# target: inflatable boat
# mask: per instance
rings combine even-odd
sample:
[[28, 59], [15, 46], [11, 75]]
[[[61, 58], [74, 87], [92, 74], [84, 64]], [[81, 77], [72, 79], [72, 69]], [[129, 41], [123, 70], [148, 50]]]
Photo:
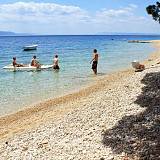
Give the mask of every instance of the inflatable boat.
[[13, 71], [11, 70], [16, 71], [29, 71], [40, 70], [44, 70], [48, 69], [53, 68], [53, 65], [41, 65], [41, 67], [39, 68], [29, 65], [25, 65], [22, 67], [14, 67], [13, 65], [9, 65], [2, 68], [8, 70], [9, 70]]

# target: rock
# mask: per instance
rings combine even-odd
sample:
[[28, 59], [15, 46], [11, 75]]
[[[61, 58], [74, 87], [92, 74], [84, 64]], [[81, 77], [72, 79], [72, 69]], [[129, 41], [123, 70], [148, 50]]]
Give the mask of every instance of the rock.
[[28, 147], [23, 147], [22, 151], [27, 151], [28, 149]]
[[109, 160], [114, 160], [114, 156], [110, 156], [106, 159]]

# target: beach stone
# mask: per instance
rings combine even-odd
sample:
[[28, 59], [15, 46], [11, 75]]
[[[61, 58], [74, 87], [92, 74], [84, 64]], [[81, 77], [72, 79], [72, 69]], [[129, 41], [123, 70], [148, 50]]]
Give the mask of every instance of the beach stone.
[[106, 158], [108, 159], [106, 160], [114, 160], [114, 156], [110, 156]]
[[28, 147], [23, 147], [22, 151], [27, 151], [28, 149]]

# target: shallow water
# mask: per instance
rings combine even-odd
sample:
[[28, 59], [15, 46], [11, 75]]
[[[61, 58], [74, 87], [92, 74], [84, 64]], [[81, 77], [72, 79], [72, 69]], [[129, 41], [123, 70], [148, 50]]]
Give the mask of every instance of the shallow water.
[[[76, 90], [91, 82], [93, 82], [95, 79], [92, 72], [90, 62], [92, 54], [92, 49], [97, 48], [100, 54], [100, 57], [98, 66], [99, 76], [106, 74], [110, 72], [130, 66], [130, 62], [136, 59], [140, 61], [144, 59], [154, 50], [150, 43], [128, 43], [128, 40], [136, 39], [141, 40], [160, 39], [160, 36], [91, 36], [27, 36], [25, 37], [0, 37], [0, 115], [8, 114], [20, 110], [26, 106], [30, 105], [37, 102], [42, 101], [49, 98], [53, 98], [58, 96], [62, 96], [73, 90]], [[17, 57], [17, 62], [26, 64], [30, 63], [30, 61], [33, 55], [36, 55], [42, 64], [52, 64], [53, 56], [55, 53], [59, 55], [60, 65], [60, 71], [58, 72], [52, 70], [32, 72], [23, 71], [15, 72], [8, 71], [1, 69], [6, 65], [11, 64], [13, 55]], [[38, 49], [35, 51], [24, 52], [22, 49], [23, 45], [38, 44]]]

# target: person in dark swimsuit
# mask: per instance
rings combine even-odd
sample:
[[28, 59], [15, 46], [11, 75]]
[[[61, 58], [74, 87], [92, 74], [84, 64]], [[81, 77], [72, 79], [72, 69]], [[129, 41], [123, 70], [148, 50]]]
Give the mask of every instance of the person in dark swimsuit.
[[59, 60], [58, 59], [58, 55], [55, 55], [54, 59], [53, 60], [53, 69], [58, 70], [60, 69], [58, 64]]
[[94, 49], [93, 52], [93, 57], [90, 63], [92, 63], [92, 69], [95, 75], [96, 73], [97, 75], [97, 68], [99, 55], [97, 52], [97, 49]]
[[22, 64], [18, 64], [16, 61], [16, 57], [13, 57], [12, 65], [15, 67], [24, 67], [24, 65]]

